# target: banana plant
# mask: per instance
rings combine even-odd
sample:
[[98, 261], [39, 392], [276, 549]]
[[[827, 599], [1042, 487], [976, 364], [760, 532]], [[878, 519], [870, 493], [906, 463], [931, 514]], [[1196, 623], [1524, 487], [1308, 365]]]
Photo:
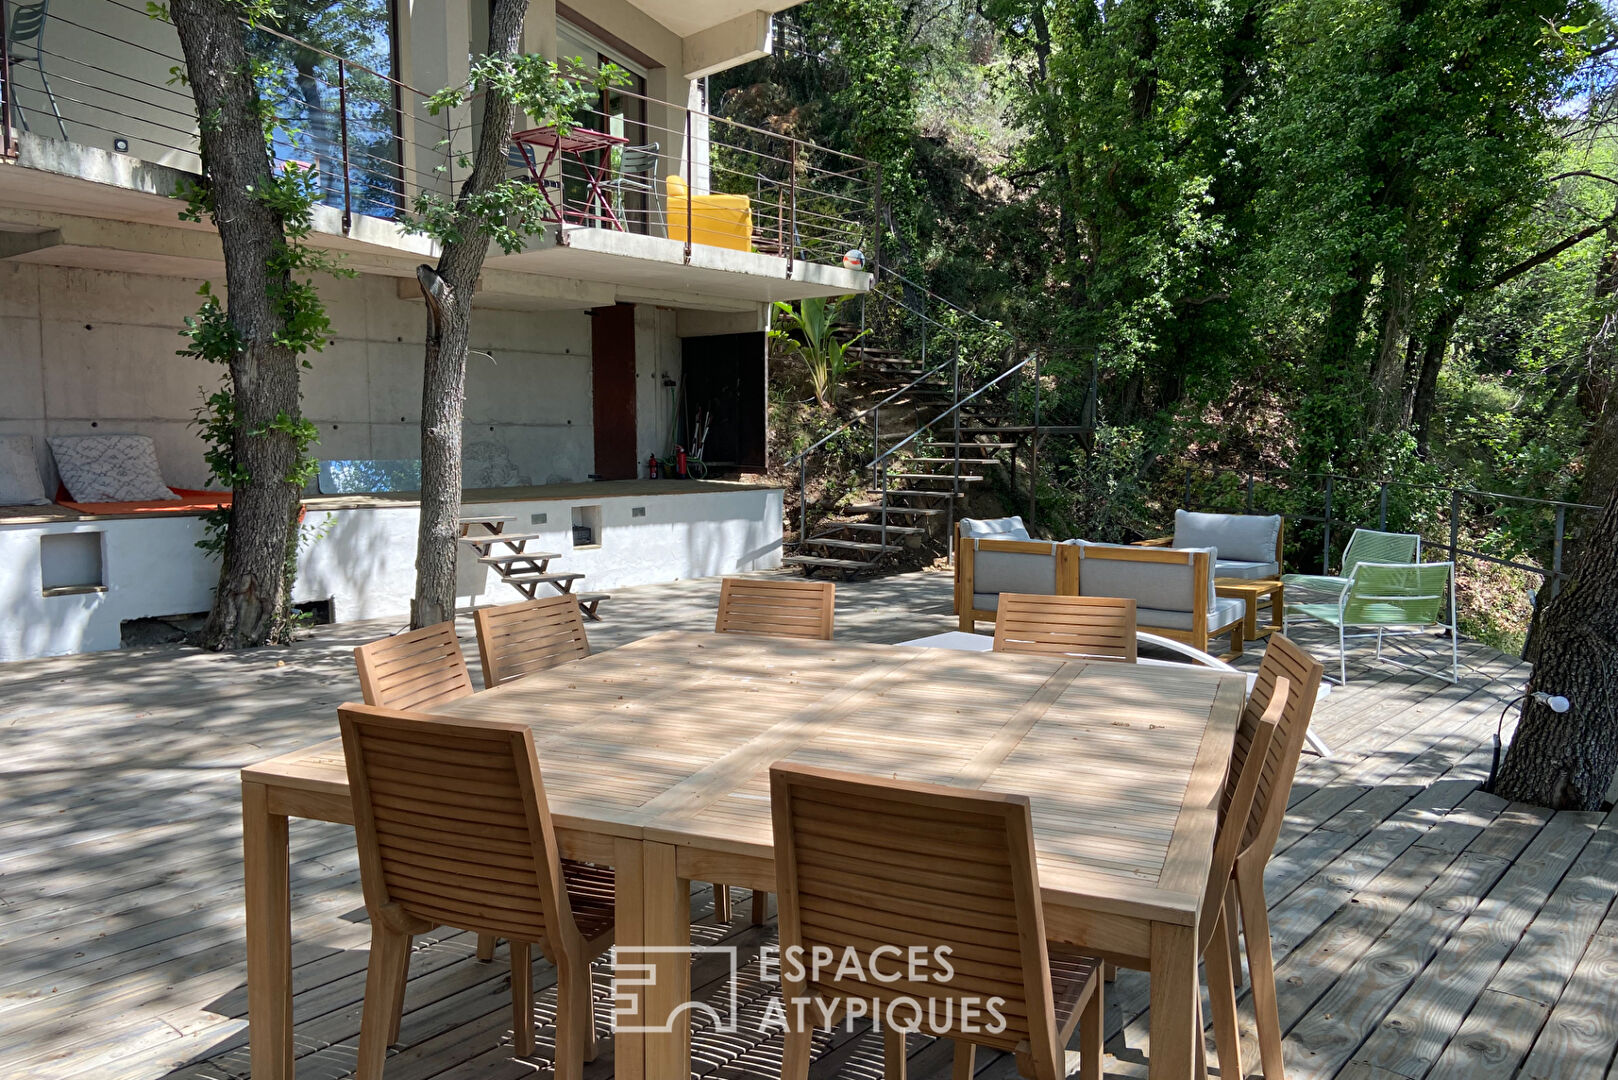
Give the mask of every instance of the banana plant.
[[865, 330], [845, 340], [837, 338], [833, 330], [842, 300], [829, 300], [823, 296], [802, 299], [796, 307], [785, 301], [775, 302], [776, 324], [770, 333], [779, 355], [801, 357], [808, 371], [817, 402], [823, 409], [834, 406], [838, 389], [846, 373], [859, 363], [858, 357], [850, 357], [848, 348], [871, 331]]

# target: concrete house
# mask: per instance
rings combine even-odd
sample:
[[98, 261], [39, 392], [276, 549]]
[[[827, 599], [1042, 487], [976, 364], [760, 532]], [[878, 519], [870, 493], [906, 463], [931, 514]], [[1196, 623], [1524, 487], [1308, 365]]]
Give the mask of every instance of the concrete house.
[[[630, 82], [604, 92], [570, 137], [539, 131], [513, 144], [509, 168], [539, 185], [553, 209], [550, 228], [515, 255], [492, 249], [477, 295], [465, 431], [467, 515], [502, 518], [591, 590], [777, 565], [781, 546], [781, 491], [760, 484], [650, 481], [646, 464], [706, 420], [709, 472], [731, 478], [764, 469], [765, 337], [771, 301], [865, 292], [871, 276], [843, 265], [846, 251], [869, 247], [879, 180], [869, 163], [710, 116], [704, 76], [768, 53], [773, 13], [793, 0], [532, 0], [525, 29], [531, 52], [621, 66]], [[52, 438], [125, 433], [150, 437], [163, 485], [181, 492], [204, 489], [209, 480], [192, 414], [222, 372], [176, 353], [202, 281], [223, 288], [222, 250], [211, 225], [179, 221], [175, 189], [198, 167], [194, 104], [170, 73], [183, 62], [174, 30], [131, 0], [3, 1], [7, 48], [0, 96], [0, 436], [30, 436], [46, 504], [0, 508], [0, 661], [118, 647], [130, 622], [206, 611], [218, 565], [194, 546], [203, 529], [198, 509], [76, 502], [61, 484]], [[304, 413], [319, 425], [321, 461], [375, 463], [375, 468], [329, 465], [305, 502], [316, 537], [302, 552], [295, 599], [337, 620], [405, 616], [413, 587], [416, 508], [407, 471], [418, 454], [424, 314], [414, 267], [435, 257], [434, 244], [401, 227], [420, 191], [453, 191], [476, 128], [471, 112], [430, 116], [425, 95], [461, 81], [486, 39], [487, 3], [457, 0], [289, 0], [277, 28], [251, 31], [253, 49], [274, 63], [264, 93], [294, 130], [273, 141], [277, 166], [313, 169], [322, 193], [313, 242], [339, 255], [357, 277], [319, 282], [336, 338], [304, 374]], [[519, 596], [468, 549], [461, 573], [464, 604], [509, 602]]]

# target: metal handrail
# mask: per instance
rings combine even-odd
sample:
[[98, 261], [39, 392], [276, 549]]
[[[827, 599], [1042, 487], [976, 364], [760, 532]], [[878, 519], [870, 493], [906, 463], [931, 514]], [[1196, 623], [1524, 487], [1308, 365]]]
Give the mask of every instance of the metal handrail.
[[1037, 354], [1026, 357], [968, 395], [959, 399], [946, 410], [919, 427], [907, 437], [880, 454], [872, 463], [872, 467], [879, 466], [901, 448], [931, 428], [932, 425], [958, 412], [961, 406], [978, 397], [1003, 380], [1036, 360]]
[[903, 387], [894, 391], [876, 403], [853, 415], [847, 422], [791, 458], [781, 464], [783, 468], [796, 464], [837, 436], [852, 427], [858, 422], [936, 373], [949, 364], [951, 360], [946, 360], [925, 371]]
[[[1386, 531], [1388, 515], [1388, 488], [1397, 487], [1448, 495], [1449, 537], [1447, 543], [1423, 539], [1424, 545], [1447, 551], [1452, 562], [1458, 555], [1540, 576], [1554, 598], [1569, 575], [1562, 568], [1567, 512], [1601, 512], [1604, 508], [1597, 505], [1393, 479], [1350, 476], [1333, 472], [1296, 474], [1263, 470], [1239, 473], [1245, 478], [1245, 508], [1248, 513], [1254, 510], [1254, 482], [1258, 477], [1273, 484], [1279, 479], [1295, 482], [1323, 481], [1324, 510], [1323, 514], [1299, 513], [1280, 515], [1295, 521], [1324, 524], [1321, 558], [1323, 571], [1329, 564], [1331, 553], [1331, 526], [1340, 520], [1333, 515], [1333, 496], [1338, 484], [1347, 483], [1379, 487], [1379, 529]], [[1551, 554], [1548, 566], [1537, 566], [1463, 547], [1459, 535], [1462, 498], [1490, 500], [1554, 509]], [[1227, 471], [1195, 466], [1187, 468], [1182, 506], [1192, 510], [1191, 483], [1193, 474], [1199, 471], [1216, 479]]]

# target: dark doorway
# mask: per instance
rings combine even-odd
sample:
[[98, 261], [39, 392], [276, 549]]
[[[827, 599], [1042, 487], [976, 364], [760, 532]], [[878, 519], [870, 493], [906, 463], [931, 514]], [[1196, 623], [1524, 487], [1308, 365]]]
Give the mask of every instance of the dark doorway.
[[695, 428], [699, 413], [711, 413], [708, 436], [701, 456], [711, 469], [762, 471], [766, 465], [766, 333], [756, 332], [683, 338], [681, 343], [684, 390], [681, 424], [682, 438]]
[[592, 387], [595, 475], [605, 480], [634, 479], [638, 474], [636, 419], [636, 384], [634, 304], [617, 304], [613, 306], [592, 309]]

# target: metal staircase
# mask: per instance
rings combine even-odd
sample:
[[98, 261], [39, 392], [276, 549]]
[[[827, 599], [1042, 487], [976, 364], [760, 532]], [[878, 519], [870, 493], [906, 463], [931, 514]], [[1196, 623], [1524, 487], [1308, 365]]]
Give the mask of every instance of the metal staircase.
[[[874, 295], [899, 317], [895, 321], [919, 328], [919, 344], [912, 357], [887, 347], [854, 345], [865, 380], [887, 394], [785, 464], [799, 470], [799, 521], [783, 564], [800, 567], [806, 575], [839, 573], [847, 577], [878, 569], [909, 546], [922, 546], [930, 536], [950, 536], [962, 501], [972, 489], [989, 481], [993, 470], [1007, 468], [1003, 455], [1015, 451], [1022, 436], [1038, 428], [1001, 428], [1007, 394], [1018, 372], [1032, 364], [1037, 374], [1038, 354], [1019, 356], [1014, 338], [1004, 330], [948, 303], [890, 271], [879, 269]], [[807, 495], [810, 466], [826, 445], [853, 428], [868, 440], [870, 485], [861, 498], [810, 526]], [[960, 327], [965, 320], [976, 320], [978, 332], [994, 341], [1006, 359], [1000, 370], [974, 388], [963, 387]], [[946, 307], [953, 326], [932, 318], [910, 297]], [[948, 347], [942, 360], [936, 355], [940, 340]]]

